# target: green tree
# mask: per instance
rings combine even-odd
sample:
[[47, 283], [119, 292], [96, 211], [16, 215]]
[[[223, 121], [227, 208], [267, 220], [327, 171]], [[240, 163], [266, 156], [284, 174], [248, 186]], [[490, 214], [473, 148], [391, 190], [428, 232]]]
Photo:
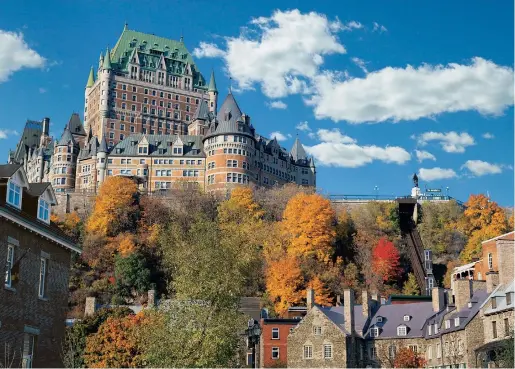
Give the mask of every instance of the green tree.
[[150, 288], [150, 278], [151, 272], [147, 265], [145, 257], [139, 253], [133, 253], [125, 257], [117, 255], [115, 259], [115, 268], [116, 290], [118, 295], [123, 298], [135, 297], [136, 295], [144, 293]]
[[420, 289], [413, 273], [408, 273], [408, 278], [403, 287], [402, 293], [406, 295], [420, 295]]

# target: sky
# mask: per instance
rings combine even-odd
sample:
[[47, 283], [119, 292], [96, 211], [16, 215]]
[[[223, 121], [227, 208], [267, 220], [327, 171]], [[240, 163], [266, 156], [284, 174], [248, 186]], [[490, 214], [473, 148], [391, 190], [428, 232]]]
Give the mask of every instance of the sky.
[[284, 147], [290, 149], [297, 135], [317, 164], [317, 186], [322, 193], [336, 195], [410, 195], [413, 173], [418, 173], [421, 189], [439, 189], [464, 202], [471, 194], [485, 193], [502, 206], [514, 206], [514, 127], [513, 100], [514, 10], [512, 1], [333, 1], [329, 2], [295, 1], [155, 1], [47, 0], [3, 3], [0, 19], [0, 157], [7, 159], [9, 148], [14, 148], [27, 119], [38, 120], [50, 116], [52, 135], [59, 137], [71, 113], [78, 112], [83, 116], [84, 90], [90, 66], [97, 66], [100, 52], [114, 46], [126, 22], [131, 29], [174, 39], [184, 36], [184, 41], [204, 76], [208, 78], [211, 70], [215, 70], [220, 104], [231, 87], [241, 109], [249, 116], [259, 135], [277, 138]]

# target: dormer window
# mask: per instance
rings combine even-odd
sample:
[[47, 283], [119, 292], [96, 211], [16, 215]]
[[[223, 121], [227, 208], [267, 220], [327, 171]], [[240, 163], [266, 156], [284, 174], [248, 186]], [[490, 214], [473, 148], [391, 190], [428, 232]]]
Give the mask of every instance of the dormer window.
[[377, 327], [372, 327], [370, 330], [370, 337], [375, 338], [373, 337], [378, 337], [379, 335], [379, 328]]
[[506, 303], [507, 305], [511, 305], [512, 303], [512, 293], [510, 292], [509, 291], [506, 295]]
[[403, 318], [404, 321], [406, 322], [410, 321], [411, 317], [408, 315], [404, 315]]
[[148, 154], [148, 146], [139, 146], [138, 149], [138, 154]]
[[382, 323], [383, 321], [383, 317], [382, 316], [378, 316], [376, 319], [378, 323]]
[[38, 214], [38, 219], [39, 219], [47, 223], [50, 223], [50, 216], [49, 218], [50, 212], [50, 207], [48, 202], [41, 198], [39, 199]]
[[432, 325], [428, 325], [427, 328], [429, 337], [431, 334], [432, 336]]
[[9, 181], [7, 198], [7, 202], [12, 205], [20, 209], [21, 207], [21, 187], [13, 182]]
[[403, 325], [401, 325], [397, 327], [397, 336], [406, 336], [407, 334], [407, 326]]
[[457, 327], [460, 325], [460, 319], [461, 318], [457, 317], [455, 318], [454, 319], [454, 326]]
[[451, 325], [450, 322], [450, 320], [445, 320], [445, 329], [449, 329]]

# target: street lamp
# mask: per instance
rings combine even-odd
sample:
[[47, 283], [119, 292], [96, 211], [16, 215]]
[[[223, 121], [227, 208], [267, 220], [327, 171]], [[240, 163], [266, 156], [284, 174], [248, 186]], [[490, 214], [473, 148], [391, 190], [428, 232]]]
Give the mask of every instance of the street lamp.
[[248, 328], [246, 331], [247, 336], [248, 340], [248, 348], [252, 348], [252, 361], [251, 365], [252, 368], [256, 368], [256, 346], [259, 342], [260, 337], [261, 333], [261, 329], [259, 325], [258, 321], [254, 320], [255, 319], [250, 319], [248, 322]]
[[449, 196], [449, 187], [446, 187], [446, 194], [448, 198]]
[[378, 191], [379, 187], [376, 185], [374, 188], [376, 200], [378, 197]]

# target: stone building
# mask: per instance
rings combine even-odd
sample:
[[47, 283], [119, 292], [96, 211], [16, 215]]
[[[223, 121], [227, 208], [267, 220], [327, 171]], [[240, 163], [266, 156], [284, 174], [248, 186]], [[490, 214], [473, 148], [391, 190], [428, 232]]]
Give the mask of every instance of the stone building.
[[71, 252], [82, 252], [60, 229], [50, 222], [50, 208], [57, 202], [50, 183], [29, 183], [25, 170], [21, 164], [0, 165], [0, 257], [4, 262], [1, 267], [4, 276], [3, 287], [0, 291], [0, 362], [9, 367], [58, 367], [62, 365], [60, 357], [65, 325], [65, 315], [68, 305], [68, 284]]

